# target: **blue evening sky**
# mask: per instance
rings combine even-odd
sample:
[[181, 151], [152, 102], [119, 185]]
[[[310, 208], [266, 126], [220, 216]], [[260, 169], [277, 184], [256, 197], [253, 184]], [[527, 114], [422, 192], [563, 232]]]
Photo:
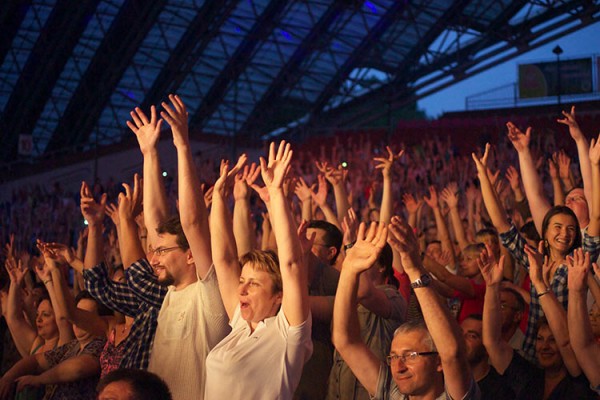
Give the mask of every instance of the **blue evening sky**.
[[[516, 82], [517, 78], [517, 65], [530, 62], [549, 61], [556, 61], [556, 57], [551, 51], [556, 45], [560, 45], [564, 52], [560, 57], [567, 59], [600, 54], [600, 22], [588, 27], [533, 50], [505, 63], [499, 65], [423, 99], [418, 102], [419, 108], [424, 109], [429, 117], [438, 117], [445, 111], [460, 111], [465, 109], [465, 98], [485, 91]], [[595, 75], [599, 74], [596, 67]]]

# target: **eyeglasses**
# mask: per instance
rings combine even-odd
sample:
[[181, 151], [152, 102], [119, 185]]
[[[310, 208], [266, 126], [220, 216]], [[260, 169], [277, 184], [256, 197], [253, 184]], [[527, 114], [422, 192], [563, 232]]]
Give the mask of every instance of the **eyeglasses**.
[[176, 246], [172, 247], [166, 247], [168, 248], [163, 247], [159, 247], [155, 249], [151, 249], [151, 251], [154, 255], [161, 256], [170, 251], [181, 248], [179, 247], [181, 246]]
[[436, 355], [439, 353], [434, 351], [426, 352], [418, 352], [414, 351], [412, 352], [408, 352], [400, 355], [396, 354], [393, 354], [386, 356], [386, 361], [388, 365], [391, 365], [394, 361], [401, 360], [403, 364], [409, 364], [414, 362], [420, 356], [425, 356]]

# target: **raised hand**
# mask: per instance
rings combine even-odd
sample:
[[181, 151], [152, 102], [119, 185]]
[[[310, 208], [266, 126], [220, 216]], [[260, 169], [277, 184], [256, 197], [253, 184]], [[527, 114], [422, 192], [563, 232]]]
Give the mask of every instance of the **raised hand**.
[[44, 263], [36, 265], [35, 271], [40, 280], [44, 283], [52, 280], [51, 271], [57, 268], [57, 256], [51, 248], [47, 244], [38, 240], [37, 243], [37, 247], [42, 254], [43, 255]]
[[404, 154], [404, 150], [401, 150], [398, 154], [394, 154], [390, 147], [386, 145], [386, 149], [388, 153], [388, 157], [376, 157], [372, 159], [379, 164], [374, 167], [377, 169], [381, 169], [383, 177], [390, 177], [394, 161], [399, 158]]
[[504, 256], [501, 256], [497, 263], [495, 259], [494, 260], [493, 253], [490, 248], [486, 245], [486, 250], [481, 252], [479, 258], [477, 262], [479, 268], [482, 276], [487, 286], [492, 286], [500, 284], [503, 278], [503, 274]]
[[76, 258], [76, 256], [72, 248], [64, 244], [60, 243], [53, 242], [51, 243], [44, 243], [45, 248], [49, 250], [51, 253], [58, 261], [67, 263], [71, 265]]
[[557, 122], [569, 126], [569, 132], [572, 138], [576, 141], [585, 138], [581, 130], [575, 117], [575, 106], [572, 106], [570, 112], [562, 111], [564, 118], [562, 119], [557, 119]]
[[589, 153], [590, 161], [592, 165], [597, 166], [600, 164], [600, 134], [596, 140], [596, 138], [592, 138], [590, 142]]
[[559, 175], [561, 179], [565, 180], [570, 178], [570, 169], [571, 159], [562, 149], [557, 155], [556, 162], [559, 171]]
[[489, 156], [489, 154], [491, 147], [489, 143], [486, 143], [485, 150], [483, 155], [480, 159], [475, 153], [472, 153], [472, 158], [475, 162], [478, 173], [483, 173], [487, 174], [488, 172], [487, 163]]
[[252, 166], [245, 165], [241, 172], [237, 173], [235, 176], [235, 181], [233, 189], [233, 194], [234, 200], [243, 200], [248, 198], [250, 194], [249, 190], [249, 186], [248, 182], [254, 182], [260, 173], [260, 169], [255, 162], [250, 165]]
[[548, 273], [553, 267], [555, 263], [554, 261], [550, 261], [549, 256], [542, 256], [543, 248], [543, 242], [541, 240], [537, 250], [527, 244], [524, 249], [529, 261], [529, 274], [533, 285], [537, 288], [542, 286], [549, 287], [548, 277]]
[[312, 185], [311, 187], [308, 186], [302, 177], [298, 177], [300, 178], [296, 181], [296, 185], [294, 189], [294, 192], [300, 201], [300, 202], [304, 202], [310, 200], [312, 196], [312, 191], [316, 185]]
[[127, 125], [135, 134], [139, 144], [141, 152], [144, 154], [148, 154], [156, 149], [156, 145], [160, 137], [160, 132], [163, 120], [157, 118], [156, 106], [152, 105], [151, 108], [151, 118], [149, 120], [143, 111], [137, 107], [129, 113], [133, 121], [127, 121]]
[[262, 157], [260, 157], [261, 174], [266, 187], [269, 188], [282, 188], [283, 181], [288, 172], [293, 153], [290, 144], [283, 141], [281, 141], [278, 148], [277, 153], [275, 150], [275, 142], [271, 143], [269, 150], [268, 160], [266, 160]]
[[443, 201], [447, 204], [449, 208], [456, 208], [458, 205], [458, 186], [454, 181], [447, 186], [443, 190], [440, 196]]
[[81, 201], [80, 206], [83, 217], [86, 219], [89, 225], [98, 225], [102, 224], [104, 219], [107, 196], [106, 193], [103, 193], [99, 203], [95, 201], [92, 195], [89, 187], [86, 182], [82, 182], [82, 185], [80, 191]]
[[517, 152], [521, 152], [529, 149], [529, 145], [531, 138], [531, 132], [532, 128], [530, 127], [527, 128], [525, 134], [511, 122], [508, 122], [506, 125], [508, 129], [508, 137], [511, 142], [517, 151]]
[[321, 207], [326, 204], [328, 193], [328, 189], [327, 182], [325, 178], [321, 173], [317, 177], [318, 182], [317, 191], [316, 193], [311, 191], [311, 195], [316, 204]]
[[172, 130], [175, 147], [189, 144], [188, 121], [188, 113], [185, 105], [179, 96], [171, 94], [168, 96], [171, 103], [171, 107], [165, 102], [160, 103], [165, 110], [160, 113], [162, 118], [170, 125]]
[[511, 166], [508, 167], [506, 172], [505, 177], [508, 181], [512, 190], [515, 191], [520, 190], [520, 177], [519, 173], [515, 167], [511, 165]]
[[[574, 249], [573, 255], [566, 258], [566, 262], [568, 269], [568, 289], [570, 290], [587, 292], [588, 285], [587, 281], [591, 265], [590, 260], [590, 255], [588, 252], [584, 252], [582, 248]], [[596, 269], [598, 265], [594, 265]]]
[[433, 209], [438, 209], [439, 207], [439, 203], [437, 191], [434, 186], [430, 186], [429, 189], [430, 197], [424, 196], [423, 199], [428, 206]]
[[108, 203], [105, 208], [105, 212], [109, 217], [115, 226], [118, 227], [120, 223], [120, 221], [118, 211], [118, 205], [117, 205], [113, 203]]
[[394, 216], [391, 220], [388, 230], [390, 234], [388, 236], [388, 242], [394, 250], [400, 253], [404, 269], [407, 273], [410, 271], [416, 272], [417, 271], [422, 272], [422, 264], [420, 258], [419, 244], [412, 228], [403, 220], [399, 216]]
[[350, 269], [358, 273], [366, 270], [370, 268], [376, 260], [386, 243], [387, 233], [387, 229], [384, 223], [374, 223], [373, 221], [367, 231], [365, 222], [360, 224], [358, 230], [357, 239], [353, 247], [347, 250], [345, 260], [344, 258], [342, 269]]
[[5, 262], [5, 268], [7, 271], [11, 282], [17, 284], [15, 285], [20, 286], [23, 281], [25, 274], [21, 260], [16, 261], [14, 258], [7, 258]]
[[343, 219], [341, 224], [343, 233], [343, 240], [342, 242], [344, 245], [352, 243], [356, 241], [357, 237], [358, 222], [356, 214], [352, 208], [349, 208], [347, 215]]
[[413, 195], [408, 193], [406, 193], [402, 195], [402, 200], [409, 214], [416, 214], [421, 206], [423, 205], [423, 200], [419, 198], [418, 202]]
[[224, 198], [228, 195], [233, 185], [234, 179], [237, 174], [242, 168], [245, 164], [247, 160], [246, 154], [242, 154], [239, 158], [235, 166], [230, 170], [229, 167], [229, 160], [221, 160], [220, 169], [220, 175], [215, 183], [213, 191], [213, 196], [217, 194]]
[[118, 209], [120, 218], [127, 220], [134, 220], [137, 215], [142, 211], [142, 182], [137, 173], [134, 176], [134, 184], [133, 191], [128, 184], [122, 183], [126, 193], [120, 193], [118, 199]]
[[204, 190], [204, 184], [202, 184], [202, 186], [203, 196], [206, 208], [208, 209], [212, 203], [212, 197], [214, 189], [214, 186], [212, 186], [205, 191]]

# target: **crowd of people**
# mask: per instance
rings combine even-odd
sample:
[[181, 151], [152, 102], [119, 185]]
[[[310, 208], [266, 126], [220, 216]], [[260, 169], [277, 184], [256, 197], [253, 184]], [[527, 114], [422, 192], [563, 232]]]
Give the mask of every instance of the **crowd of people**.
[[[600, 254], [600, 142], [594, 137], [589, 141], [578, 126], [574, 108], [557, 118], [578, 154], [556, 148], [554, 139], [508, 122], [506, 137], [464, 156], [453, 147], [450, 138], [428, 138], [416, 146], [374, 142], [367, 136], [336, 138], [326, 144], [271, 143], [258, 161], [241, 154], [237, 160], [199, 163], [191, 151], [185, 103], [172, 94], [160, 109], [133, 110], [127, 125], [136, 136], [143, 159], [143, 171], [121, 186], [82, 183], [79, 194], [67, 194], [57, 184], [50, 190], [21, 190], [2, 206], [0, 234], [6, 239], [1, 295], [3, 330], [0, 399], [330, 399], [598, 399], [600, 395], [600, 290], [597, 261]], [[163, 177], [157, 143], [168, 125], [177, 156], [177, 175], [167, 183]]]

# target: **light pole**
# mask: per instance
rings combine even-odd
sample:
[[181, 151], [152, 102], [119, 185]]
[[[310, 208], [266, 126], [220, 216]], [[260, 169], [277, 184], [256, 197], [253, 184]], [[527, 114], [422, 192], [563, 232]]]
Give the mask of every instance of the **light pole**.
[[560, 60], [560, 56], [563, 52], [563, 49], [558, 45], [551, 51], [556, 55], [557, 59], [557, 96], [558, 104], [560, 107], [561, 103], [561, 75]]

